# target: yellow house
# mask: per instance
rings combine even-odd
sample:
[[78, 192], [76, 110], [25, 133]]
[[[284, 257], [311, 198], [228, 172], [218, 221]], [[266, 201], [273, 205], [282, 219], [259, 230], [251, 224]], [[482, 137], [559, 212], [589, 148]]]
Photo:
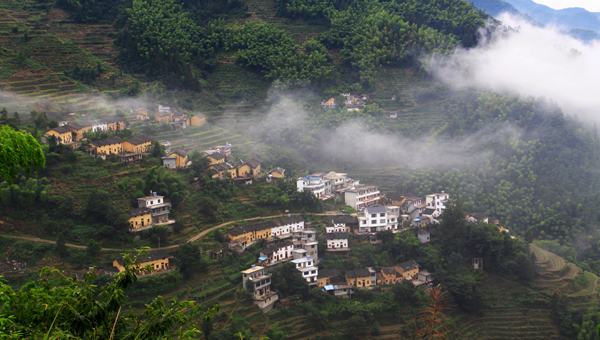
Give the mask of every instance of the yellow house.
[[282, 167], [277, 167], [269, 172], [270, 177], [274, 179], [284, 179], [285, 177], [285, 169], [281, 168]]
[[131, 232], [135, 232], [151, 228], [153, 226], [152, 219], [152, 215], [150, 209], [137, 209], [130, 212], [130, 216], [128, 221], [130, 226], [129, 231]]
[[241, 178], [251, 177], [252, 175], [252, 168], [247, 163], [243, 163], [237, 167], [237, 177], [243, 177]]
[[108, 131], [120, 131], [125, 130], [126, 126], [126, 124], [124, 120], [120, 119], [115, 119], [117, 120], [107, 120], [106, 122]]
[[148, 138], [142, 137], [132, 137], [122, 142], [122, 147], [124, 152], [133, 153], [146, 153], [150, 152], [152, 145], [152, 140]]
[[317, 281], [317, 286], [321, 288], [325, 286], [326, 285], [332, 284], [332, 280], [336, 278], [340, 277], [340, 272], [334, 269], [322, 269], [324, 270], [319, 270]]
[[254, 159], [252, 159], [247, 161], [244, 164], [248, 165], [250, 168], [251, 173], [252, 177], [256, 178], [260, 176], [261, 172], [261, 163]]
[[186, 168], [189, 162], [187, 153], [183, 150], [175, 150], [167, 155], [169, 156], [167, 157], [174, 158], [175, 158], [175, 160], [176, 168], [179, 169]]
[[189, 119], [189, 124], [190, 126], [199, 127], [204, 125], [205, 123], [206, 125], [206, 117], [202, 115], [198, 114], [194, 115]]
[[413, 260], [409, 260], [409, 261], [404, 262], [399, 265], [395, 267], [397, 272], [401, 275], [404, 280], [412, 280], [416, 278], [419, 272], [419, 266], [417, 262]]
[[45, 137], [52, 137], [56, 138], [58, 144], [70, 144], [73, 142], [77, 132], [77, 129], [73, 127], [68, 125], [58, 127], [54, 128], [46, 132]]
[[205, 157], [208, 161], [208, 165], [209, 167], [225, 163], [226, 158], [224, 154], [219, 152], [214, 152], [216, 153], [209, 154]]
[[253, 225], [238, 226], [231, 229], [228, 234], [228, 238], [231, 244], [238, 244], [244, 247], [248, 246], [258, 240], [263, 239], [267, 240], [271, 238], [271, 230], [273, 223], [269, 221]]
[[374, 279], [371, 272], [367, 269], [362, 268], [356, 270], [348, 271], [345, 276], [347, 284], [358, 288], [366, 288], [371, 287], [376, 285], [376, 279]]
[[104, 140], [91, 142], [90, 145], [94, 154], [103, 156], [110, 155], [118, 155], [122, 153], [123, 149], [121, 141], [115, 138], [109, 138]]
[[74, 140], [76, 141], [80, 141], [85, 138], [85, 134], [92, 131], [92, 127], [88, 125], [89, 126], [80, 126], [77, 124], [72, 124], [72, 127], [75, 129], [74, 134]]
[[[154, 273], [167, 271], [171, 269], [171, 261], [173, 258], [173, 256], [165, 254], [157, 253], [152, 253], [148, 255], [138, 259], [138, 260], [134, 267], [140, 276], [149, 274]], [[112, 264], [119, 272], [125, 271], [125, 267], [122, 261], [123, 260], [115, 259]]]
[[393, 267], [383, 267], [385, 268], [381, 268], [380, 272], [378, 273], [377, 280], [377, 284], [386, 285], [392, 285], [402, 281], [402, 275]]

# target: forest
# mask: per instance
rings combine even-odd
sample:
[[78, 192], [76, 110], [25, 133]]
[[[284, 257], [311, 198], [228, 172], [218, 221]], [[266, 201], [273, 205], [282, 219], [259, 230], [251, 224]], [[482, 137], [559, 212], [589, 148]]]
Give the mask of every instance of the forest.
[[[149, 72], [152, 76], [168, 79], [169, 84], [198, 90], [206, 85], [204, 80], [218, 58], [231, 58], [241, 65], [284, 87], [313, 86], [331, 86], [347, 78], [347, 73], [355, 74], [349, 82], [368, 87], [373, 84], [375, 71], [384, 65], [407, 66], [418, 66], [421, 54], [436, 51], [443, 52], [458, 45], [473, 46], [478, 38], [478, 31], [485, 23], [485, 15], [461, 0], [443, 1], [391, 1], [371, 0], [349, 1], [313, 0], [279, 0], [277, 4], [279, 15], [322, 25], [326, 31], [317, 38], [299, 43], [289, 33], [268, 22], [240, 22], [235, 19], [245, 16], [245, 4], [241, 1], [217, 1], [211, 0], [195, 1], [113, 0], [109, 2], [93, 0], [60, 0], [55, 4], [72, 12], [75, 19], [84, 22], [105, 22], [115, 17], [114, 24], [121, 28], [118, 41], [123, 65], [137, 72]], [[340, 59], [333, 62], [333, 57], [338, 54]]]

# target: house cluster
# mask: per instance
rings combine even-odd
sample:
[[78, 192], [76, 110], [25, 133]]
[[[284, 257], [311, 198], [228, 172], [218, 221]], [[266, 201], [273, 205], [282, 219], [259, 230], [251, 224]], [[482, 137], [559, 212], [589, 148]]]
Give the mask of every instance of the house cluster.
[[150, 192], [150, 196], [141, 197], [137, 199], [138, 207], [130, 212], [128, 221], [129, 223], [129, 232], [138, 232], [149, 229], [155, 226], [164, 225], [170, 225], [176, 222], [174, 220], [170, 219], [169, 216], [171, 205], [169, 202], [165, 201], [164, 196], [159, 195], [155, 192]]
[[261, 163], [255, 159], [241, 160], [233, 160], [230, 143], [223, 145], [214, 147], [203, 152], [208, 162], [208, 170], [212, 178], [217, 179], [230, 179], [246, 183], [250, 183], [261, 176]]
[[450, 197], [448, 193], [441, 191], [441, 192], [429, 194], [424, 197], [415, 197], [409, 196], [401, 197], [397, 204], [402, 208], [402, 213], [406, 219], [411, 221], [411, 225], [416, 226], [422, 226], [439, 223], [439, 218], [446, 208], [446, 205]]
[[157, 124], [163, 124], [171, 126], [174, 130], [184, 129], [190, 126], [203, 126], [206, 122], [206, 118], [203, 116], [198, 114], [194, 115], [189, 115], [172, 108], [169, 106], [158, 105], [152, 114], [145, 107], [139, 107], [134, 109], [136, 120], [143, 122], [153, 122]]
[[[260, 240], [264, 240], [268, 243], [260, 252], [258, 259], [258, 264], [242, 272], [244, 279], [244, 287], [247, 288], [247, 282], [246, 278], [255, 273], [262, 277], [267, 275], [267, 267], [290, 261], [300, 273], [308, 285], [316, 285], [318, 274], [318, 243], [315, 230], [306, 228], [302, 218], [290, 217], [262, 222], [254, 224], [234, 227], [228, 232], [229, 248], [238, 252], [244, 251], [249, 246]], [[270, 292], [270, 274], [269, 280], [252, 287], [255, 303], [264, 310], [269, 309], [277, 299]]]
[[[343, 93], [339, 96], [343, 98], [344, 108], [349, 112], [354, 112], [363, 110], [365, 108], [366, 104], [369, 99], [367, 95], [359, 95], [348, 93]], [[324, 111], [327, 111], [337, 109], [338, 107], [337, 101], [335, 97], [331, 97], [331, 98], [321, 101], [321, 106]]]
[[[173, 260], [173, 256], [166, 253], [158, 252], [153, 252], [138, 259], [134, 266], [133, 266], [139, 276], [143, 276], [165, 272], [173, 269], [172, 260]], [[114, 269], [118, 272], [125, 272], [125, 264], [122, 258], [117, 259], [113, 260], [112, 265]]]
[[114, 136], [103, 139], [91, 141], [88, 146], [88, 151], [90, 154], [100, 158], [105, 159], [110, 156], [118, 157], [121, 161], [126, 163], [140, 160], [151, 151], [153, 141], [149, 138], [140, 136], [131, 137], [123, 140]]
[[58, 144], [74, 146], [77, 146], [79, 142], [85, 140], [88, 133], [93, 133], [117, 131], [121, 131], [126, 129], [126, 121], [123, 119], [115, 117], [116, 118], [109, 118], [94, 120], [86, 123], [64, 122], [60, 122], [57, 127], [49, 129], [45, 134], [45, 138], [54, 138]]
[[375, 204], [381, 201], [384, 197], [377, 187], [363, 185], [357, 180], [352, 179], [345, 173], [340, 173], [333, 171], [325, 173], [317, 173], [298, 178], [296, 183], [298, 192], [310, 192], [316, 197], [321, 200], [327, 200], [335, 198], [341, 199], [348, 205], [358, 210], [367, 205]]
[[320, 272], [317, 285], [324, 291], [335, 296], [344, 297], [350, 297], [353, 293], [353, 289], [359, 288], [370, 289], [378, 286], [382, 286], [398, 284], [404, 282], [410, 282], [415, 286], [431, 285], [433, 281], [432, 275], [426, 270], [422, 270], [416, 261], [410, 260], [391, 267], [382, 267], [377, 269], [370, 267], [346, 271], [343, 275], [339, 270], [331, 270], [325, 269]]

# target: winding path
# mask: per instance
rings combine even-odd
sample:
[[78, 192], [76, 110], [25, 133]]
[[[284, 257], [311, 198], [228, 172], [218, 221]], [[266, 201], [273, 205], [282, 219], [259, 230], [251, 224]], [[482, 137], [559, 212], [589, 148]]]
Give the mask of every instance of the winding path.
[[[229, 221], [210, 227], [199, 232], [189, 238], [184, 242], [163, 247], [157, 248], [150, 248], [147, 250], [151, 252], [156, 251], [167, 251], [177, 249], [183, 244], [197, 241], [202, 239], [208, 235], [212, 231], [223, 228], [236, 223], [275, 218], [287, 216], [290, 214], [277, 214], [278, 215], [262, 216], [249, 218]], [[56, 240], [50, 240], [28, 235], [22, 235], [0, 234], [0, 237], [10, 239], [49, 244], [56, 244]], [[335, 211], [329, 211], [322, 213], [307, 213], [301, 214], [299, 213], [291, 214], [296, 216], [300, 215], [317, 216], [332, 216], [339, 215], [339, 212]], [[73, 249], [84, 250], [88, 247], [82, 245], [71, 243], [66, 243], [65, 246]], [[122, 252], [129, 249], [109, 248], [102, 247], [100, 251], [109, 252]]]

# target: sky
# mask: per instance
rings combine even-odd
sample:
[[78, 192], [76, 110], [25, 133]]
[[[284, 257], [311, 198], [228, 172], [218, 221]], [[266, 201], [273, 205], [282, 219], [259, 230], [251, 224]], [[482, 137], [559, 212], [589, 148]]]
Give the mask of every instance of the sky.
[[598, 82], [600, 78], [600, 40], [587, 44], [564, 34], [554, 28], [534, 26], [517, 18], [506, 15], [499, 17], [501, 21], [513, 29], [497, 32], [491, 40], [482, 42], [478, 47], [470, 49], [458, 49], [449, 57], [431, 58], [428, 65], [431, 72], [448, 85], [463, 89], [476, 88], [514, 95], [526, 98], [534, 98], [560, 108], [569, 115], [600, 124], [600, 97], [598, 93]]
[[556, 9], [560, 9], [572, 7], [580, 7], [592, 12], [600, 12], [600, 0], [534, 0], [534, 2], [545, 5], [552, 8]]

